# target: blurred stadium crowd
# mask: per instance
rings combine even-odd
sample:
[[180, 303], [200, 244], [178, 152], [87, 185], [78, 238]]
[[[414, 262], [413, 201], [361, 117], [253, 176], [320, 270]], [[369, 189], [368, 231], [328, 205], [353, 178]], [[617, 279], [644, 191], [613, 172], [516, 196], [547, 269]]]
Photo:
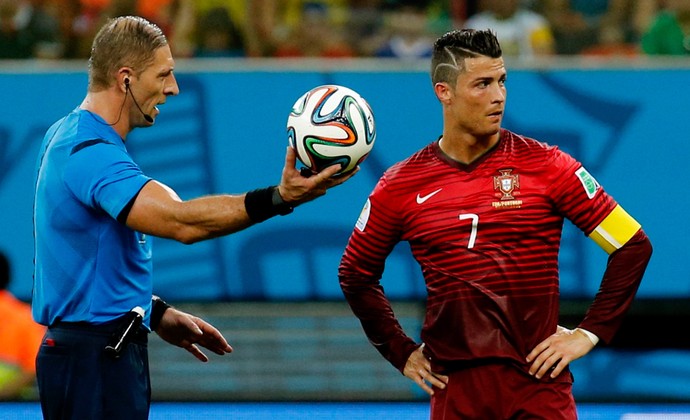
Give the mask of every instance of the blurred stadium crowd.
[[544, 55], [602, 55], [606, 56], [665, 55], [690, 55], [690, 0], [0, 0], [0, 59], [42, 58], [47, 59], [78, 59], [88, 57], [91, 41], [104, 19], [121, 15], [140, 15], [158, 24], [167, 35], [176, 57], [392, 57], [402, 59], [428, 57], [434, 38], [448, 30], [462, 27], [491, 28], [495, 30], [503, 46], [505, 55], [527, 58]]

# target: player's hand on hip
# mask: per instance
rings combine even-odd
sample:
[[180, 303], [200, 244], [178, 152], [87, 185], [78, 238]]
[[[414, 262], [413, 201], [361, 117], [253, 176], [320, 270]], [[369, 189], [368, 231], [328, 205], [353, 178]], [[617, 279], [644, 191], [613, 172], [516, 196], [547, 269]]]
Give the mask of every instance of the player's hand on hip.
[[553, 334], [536, 346], [529, 354], [526, 359], [527, 363], [531, 363], [529, 373], [537, 378], [541, 378], [548, 373], [551, 378], [555, 378], [573, 361], [587, 354], [594, 346], [591, 340], [581, 331], [577, 329], [571, 330], [559, 326], [557, 332]]
[[359, 167], [345, 175], [333, 177], [342, 167], [339, 165], [332, 165], [315, 174], [310, 173], [303, 175], [300, 171], [296, 169], [296, 154], [293, 148], [288, 146], [279, 189], [279, 193], [285, 202], [292, 205], [298, 205], [312, 200], [325, 194], [328, 189], [344, 183], [359, 171]]
[[197, 317], [174, 308], [169, 308], [164, 313], [156, 332], [164, 340], [171, 344], [184, 348], [202, 362], [206, 362], [210, 359], [200, 350], [198, 346], [203, 347], [219, 355], [223, 355], [232, 352], [233, 350], [221, 333], [209, 323]]
[[404, 375], [416, 383], [426, 392], [430, 395], [434, 395], [433, 387], [444, 389], [448, 381], [448, 377], [443, 375], [432, 372], [431, 368], [431, 364], [428, 358], [423, 353], [424, 343], [409, 356], [403, 371]]

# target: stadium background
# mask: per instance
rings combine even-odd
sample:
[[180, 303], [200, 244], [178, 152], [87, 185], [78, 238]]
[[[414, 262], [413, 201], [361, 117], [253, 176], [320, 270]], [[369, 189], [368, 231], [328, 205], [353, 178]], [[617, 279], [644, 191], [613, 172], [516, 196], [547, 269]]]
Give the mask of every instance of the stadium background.
[[[286, 145], [285, 124], [288, 112], [296, 98], [315, 85], [333, 83], [352, 87], [369, 101], [376, 117], [378, 136], [373, 152], [355, 178], [285, 218], [276, 218], [230, 237], [188, 246], [157, 239], [154, 244], [155, 291], [166, 299], [216, 323], [237, 351], [203, 366], [181, 350], [163, 344], [156, 336], [151, 340], [151, 367], [155, 401], [224, 402], [368, 401], [423, 402], [426, 396], [382, 359], [368, 343], [342, 298], [337, 281], [337, 266], [342, 250], [366, 197], [383, 170], [434, 139], [441, 133], [440, 108], [431, 90], [425, 63], [389, 63], [365, 59], [338, 61], [178, 60], [177, 73], [182, 94], [167, 101], [154, 128], [132, 132], [127, 145], [145, 171], [176, 189], [183, 199], [216, 192], [240, 192], [278, 182]], [[689, 223], [686, 215], [690, 201], [684, 179], [687, 175], [690, 68], [682, 61], [607, 61], [563, 59], [530, 67], [508, 61], [508, 104], [504, 126], [561, 147], [580, 159], [600, 183], [644, 226], [656, 249], [632, 312], [615, 343], [573, 363], [576, 399], [586, 403], [690, 403], [690, 359], [688, 329], [690, 318], [690, 277], [687, 271]], [[43, 132], [50, 124], [80, 103], [87, 82], [82, 63], [6, 62], [0, 68], [0, 88], [4, 103], [0, 118], [0, 246], [9, 256], [14, 266], [12, 291], [25, 300], [30, 299], [32, 268], [31, 211], [34, 161]], [[567, 225], [561, 254], [563, 323], [573, 328], [596, 292], [607, 254]], [[417, 336], [423, 310], [424, 283], [403, 243], [388, 262], [382, 282], [409, 334]]]

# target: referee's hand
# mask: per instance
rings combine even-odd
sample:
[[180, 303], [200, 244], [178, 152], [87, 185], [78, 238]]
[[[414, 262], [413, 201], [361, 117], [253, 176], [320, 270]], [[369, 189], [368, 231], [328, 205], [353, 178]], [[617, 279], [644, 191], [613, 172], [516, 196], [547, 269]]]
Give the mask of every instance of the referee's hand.
[[297, 159], [295, 150], [291, 147], [287, 146], [285, 161], [279, 186], [279, 193], [283, 200], [287, 203], [294, 206], [308, 202], [326, 194], [327, 190], [343, 183], [352, 177], [359, 171], [359, 167], [345, 175], [333, 177], [341, 168], [340, 165], [333, 165], [324, 169], [320, 172], [312, 175], [309, 170], [302, 172], [296, 168]]
[[169, 343], [183, 348], [190, 352], [198, 359], [203, 362], [207, 362], [210, 359], [200, 350], [198, 346], [203, 347], [219, 355], [223, 355], [232, 352], [233, 350], [221, 333], [209, 323], [200, 318], [171, 307], [165, 311], [156, 332], [161, 338]]

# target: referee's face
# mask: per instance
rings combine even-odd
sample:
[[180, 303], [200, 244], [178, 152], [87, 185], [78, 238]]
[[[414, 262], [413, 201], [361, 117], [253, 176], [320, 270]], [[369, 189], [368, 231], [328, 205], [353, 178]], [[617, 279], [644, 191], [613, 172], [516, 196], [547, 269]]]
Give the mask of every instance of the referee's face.
[[499, 133], [505, 107], [506, 95], [506, 70], [502, 58], [481, 57], [465, 59], [464, 71], [460, 72], [447, 104], [450, 108], [446, 118], [451, 118], [450, 124], [455, 128], [479, 138], [495, 136]]
[[154, 54], [154, 60], [152, 64], [143, 71], [138, 79], [132, 82], [131, 93], [135, 97], [136, 103], [130, 110], [132, 125], [142, 127], [152, 125], [160, 112], [157, 106], [166, 103], [167, 97], [179, 94], [179, 88], [174, 73], [173, 74], [175, 64], [169, 46], [166, 45], [157, 49]]

